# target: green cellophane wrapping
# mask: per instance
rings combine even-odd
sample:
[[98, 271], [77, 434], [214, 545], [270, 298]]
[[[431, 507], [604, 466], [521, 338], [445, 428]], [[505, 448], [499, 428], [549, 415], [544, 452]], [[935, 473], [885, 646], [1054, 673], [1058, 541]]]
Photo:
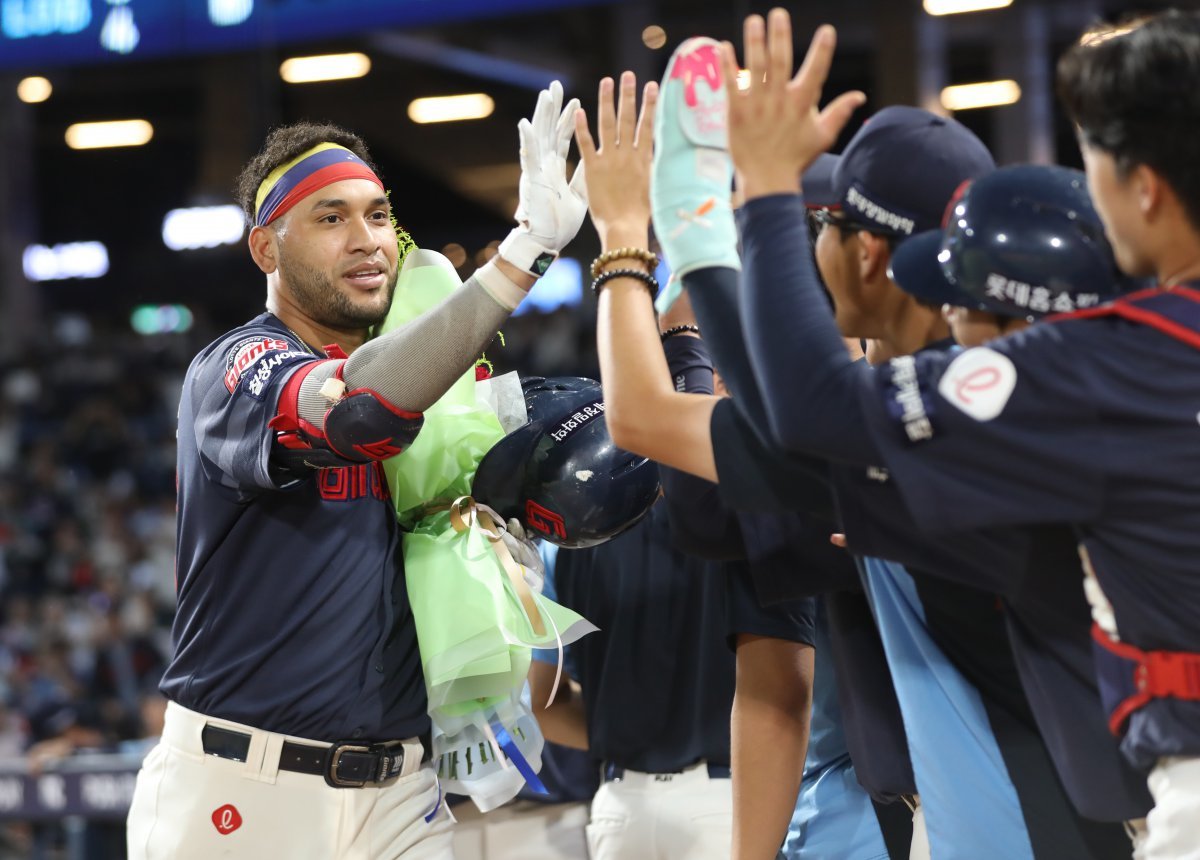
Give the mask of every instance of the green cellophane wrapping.
[[[446, 509], [452, 501], [468, 494], [480, 459], [504, 434], [495, 413], [476, 400], [474, 370], [466, 372], [439, 401], [424, 412], [424, 424], [412, 447], [383, 463], [399, 520], [406, 529], [403, 544], [407, 588], [414, 618], [432, 716], [445, 732], [453, 732], [475, 713], [504, 700], [525, 681], [532, 647], [555, 648], [560, 637], [564, 645], [595, 629], [579, 615], [537, 594], [535, 599], [543, 617], [544, 634], [536, 635], [504, 570], [484, 533], [477, 526], [456, 533]], [[462, 284], [451, 270], [438, 265], [422, 265], [423, 254], [413, 253], [402, 269], [390, 313], [378, 332], [382, 334], [403, 325], [439, 302]]]

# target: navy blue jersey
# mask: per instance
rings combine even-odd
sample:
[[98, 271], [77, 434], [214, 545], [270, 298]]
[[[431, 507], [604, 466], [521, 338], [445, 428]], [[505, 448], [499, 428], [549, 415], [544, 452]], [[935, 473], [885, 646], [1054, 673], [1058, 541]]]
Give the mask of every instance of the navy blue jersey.
[[386, 482], [378, 463], [292, 475], [279, 470], [272, 461], [274, 419], [283, 385], [300, 369], [322, 359], [271, 314], [263, 314], [206, 347], [193, 361], [185, 378], [179, 411], [178, 464], [177, 610], [173, 630], [175, 653], [160, 687], [167, 697], [192, 710], [268, 730], [316, 740], [406, 738], [429, 730], [425, 693], [403, 574], [399, 531]]
[[695, 559], [671, 547], [666, 513], [657, 505], [641, 523], [609, 542], [584, 549], [559, 551], [555, 567], [555, 586], [559, 602], [587, 617], [601, 629], [570, 646], [587, 716], [589, 749], [594, 757], [642, 772], [674, 772], [702, 759], [719, 764], [729, 764], [729, 719], [734, 690], [735, 661], [726, 638], [740, 632], [811, 642], [811, 615], [807, 622], [776, 612], [766, 615], [757, 609], [750, 583], [741, 576], [741, 597], [731, 601], [724, 565]]
[[[940, 535], [934, 541], [922, 534], [886, 469], [836, 464], [826, 470], [826, 480], [833, 482], [841, 524], [854, 554], [898, 560], [909, 568], [933, 640], [980, 691], [1037, 846], [1062, 833], [1061, 794], [1048, 790], [1056, 776], [1047, 772], [1032, 729], [1040, 730], [1072, 803], [1086, 816], [1103, 822], [1142, 817], [1150, 805], [1145, 785], [1116, 752], [1116, 744], [1105, 725], [1091, 665], [1088, 613], [1078, 581], [1078, 564], [1072, 542], [1037, 540], [1032, 529], [998, 528]], [[821, 482], [820, 461], [771, 454], [745, 427], [745, 418], [723, 402], [714, 414], [712, 425], [723, 496], [738, 504], [811, 506]], [[1082, 821], [1080, 839], [1093, 842], [1090, 856], [1102, 856], [1116, 841]], [[869, 779], [875, 750], [863, 751]], [[1002, 612], [995, 595], [1002, 595], [1009, 612]], [[851, 715], [867, 710], [849, 703]]]
[[[1117, 751], [1117, 741], [1108, 731], [1093, 670], [1089, 612], [1080, 584], [1075, 535], [1066, 527], [1004, 527], [940, 534], [933, 541], [920, 532], [893, 482], [878, 483], [879, 469], [866, 478], [866, 470], [839, 469], [838, 501], [852, 550], [901, 562], [914, 572], [922, 602], [940, 618], [939, 628], [947, 630], [957, 602], [940, 606], [935, 592], [953, 596], [956, 582], [975, 583], [999, 594], [1003, 602], [1007, 639], [1029, 708], [1074, 807], [1097, 822], [1142, 818], [1152, 805], [1144, 780]], [[1003, 702], [1010, 715], [1023, 719], [1024, 705], [1014, 701], [1007, 687], [990, 682], [996, 674], [970, 665], [965, 672], [995, 702]], [[979, 656], [973, 649], [946, 645], [943, 633], [942, 643], [951, 657], [969, 661]], [[929, 587], [940, 578], [950, 580], [942, 589]], [[1035, 811], [1035, 804], [1026, 804], [1027, 821]], [[960, 589], [967, 596], [975, 589]], [[1017, 780], [1018, 768], [1010, 768]]]
[[[917, 522], [930, 533], [1006, 524], [1074, 523], [1104, 597], [1097, 599], [1097, 620], [1113, 621], [1120, 639], [1140, 648], [1200, 652], [1200, 580], [1195, 575], [1195, 560], [1200, 554], [1200, 492], [1199, 351], [1152, 328], [1113, 318], [1047, 323], [955, 357], [935, 355], [895, 361], [878, 375], [878, 388], [862, 390], [867, 423]], [[1121, 746], [1139, 766], [1149, 769], [1160, 756], [1200, 754], [1200, 702], [1157, 698], [1133, 714]]]
[[[785, 596], [822, 594], [829, 619], [830, 661], [844, 682], [837, 685], [842, 730], [860, 783], [880, 803], [898, 802], [898, 797], [916, 793], [906, 733], [880, 635], [850, 555], [839, 549], [829, 563], [758, 566], [754, 580], [759, 594], [776, 600]], [[720, 478], [719, 491], [722, 502], [738, 512], [749, 543], [756, 533], [753, 523], [769, 523], [777, 514], [762, 518], [757, 511], [799, 508], [803, 516], [793, 519], [793, 527], [805, 530], [807, 534], [794, 535], [790, 552], [827, 552], [830, 532], [841, 528], [834, 521], [834, 506], [829, 465], [822, 461], [777, 457], [768, 450], [730, 398], [717, 402], [710, 428]], [[748, 518], [742, 511], [756, 512]]]

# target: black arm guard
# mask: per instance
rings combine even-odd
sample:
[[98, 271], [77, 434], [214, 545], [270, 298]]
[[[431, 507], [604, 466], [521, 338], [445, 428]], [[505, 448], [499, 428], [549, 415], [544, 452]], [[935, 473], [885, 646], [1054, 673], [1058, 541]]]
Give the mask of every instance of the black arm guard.
[[[360, 388], [348, 392], [326, 412], [323, 432], [307, 422], [299, 421], [291, 433], [280, 433], [274, 458], [282, 467], [294, 469], [299, 466], [318, 469], [345, 467], [389, 458], [401, 453], [411, 445], [423, 425], [423, 415], [398, 409], [385, 401], [374, 391]], [[287, 430], [276, 419], [272, 424], [279, 430]]]

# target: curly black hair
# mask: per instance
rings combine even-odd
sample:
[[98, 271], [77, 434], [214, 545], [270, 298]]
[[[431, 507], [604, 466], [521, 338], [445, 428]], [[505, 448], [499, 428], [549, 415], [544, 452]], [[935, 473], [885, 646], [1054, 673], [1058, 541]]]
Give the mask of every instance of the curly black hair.
[[333, 124], [325, 123], [300, 122], [273, 129], [266, 139], [260, 152], [246, 164], [239, 175], [236, 185], [236, 196], [250, 225], [254, 224], [256, 196], [260, 185], [272, 170], [317, 145], [325, 142], [338, 144], [350, 150], [378, 174], [378, 170], [371, 159], [365, 143], [354, 133]]

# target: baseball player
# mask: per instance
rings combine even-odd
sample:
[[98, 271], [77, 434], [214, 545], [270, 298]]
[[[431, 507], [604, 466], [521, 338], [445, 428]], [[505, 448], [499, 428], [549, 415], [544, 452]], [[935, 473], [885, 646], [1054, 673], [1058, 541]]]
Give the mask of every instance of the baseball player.
[[[816, 593], [814, 624], [817, 640], [811, 679], [795, 676], [795, 664], [807, 649], [786, 639], [739, 634], [736, 641], [737, 671], [733, 721], [735, 818], [735, 857], [768, 857], [779, 844], [783, 823], [791, 819], [782, 853], [791, 860], [835, 855], [852, 860], [887, 858], [889, 844], [903, 848], [896, 856], [908, 857], [913, 830], [911, 821], [891, 813], [888, 803], [875, 805], [859, 781], [848, 747], [838, 697], [849, 696], [855, 707], [872, 712], [866, 729], [868, 749], [880, 750], [889, 739], [877, 703], [855, 701], [870, 678], [855, 639], [843, 628], [835, 647], [824, 602], [833, 601], [840, 621], [846, 621], [846, 607], [862, 594], [851, 559], [826, 540], [831, 527], [811, 516], [733, 511], [722, 501], [716, 485], [675, 469], [662, 469], [664, 493], [674, 541], [688, 552], [714, 559], [744, 559], [759, 602], [764, 606], [811, 599]], [[701, 395], [714, 393], [717, 381], [705, 344], [694, 329], [686, 295], [660, 318], [667, 362], [677, 390]], [[795, 697], [812, 687], [812, 712], [806, 756], [802, 747], [803, 773], [794, 770], [788, 740], [801, 734], [794, 726], [801, 710]], [[770, 743], [764, 743], [763, 728], [743, 716], [752, 712], [778, 715], [765, 728], [778, 724]], [[856, 685], [837, 684], [834, 652], [850, 665]], [[897, 759], [908, 764], [902, 726]], [[881, 687], [892, 690], [884, 664]], [[870, 764], [877, 765], [881, 756], [871, 755]], [[801, 778], [798, 798], [794, 783]]]
[[[877, 630], [870, 622], [870, 611], [861, 593], [833, 592], [825, 598], [832, 639], [830, 654], [840, 677], [857, 677], [858, 683], [837, 685], [846, 738], [859, 780], [876, 801], [897, 804], [903, 797], [914, 807], [915, 786], [901, 717]], [[674, 464], [675, 456], [686, 453], [713, 461], [707, 426], [713, 398], [689, 396], [673, 391], [652, 318], [640, 315], [631, 327], [618, 312], [613, 326], [604, 325], [609, 310], [604, 297], [612, 291], [606, 287], [601, 296], [598, 338], [601, 354], [625, 356], [623, 360], [605, 364], [606, 391], [627, 408], [606, 414], [606, 422], [625, 448], [645, 453], [654, 451], [655, 442], [669, 439], [672, 450], [653, 454], [663, 462]], [[607, 250], [638, 254], [636, 249], [622, 248], [607, 235], [642, 223], [642, 243], [648, 214], [649, 148], [638, 145], [632, 149], [604, 148], [599, 153], [613, 161], [592, 160], [597, 176], [592, 184], [603, 192], [618, 190], [630, 192], [592, 209], [592, 219]], [[614, 141], [617, 131], [616, 112], [613, 108], [613, 82], [607, 79], [601, 82], [601, 112], [597, 126], [603, 140]], [[621, 78], [622, 140], [634, 141], [633, 78], [628, 72]], [[577, 134], [586, 153], [592, 150], [584, 116], [577, 117]], [[658, 90], [652, 82], [646, 89], [645, 114], [649, 116]], [[695, 468], [684, 462], [683, 469], [706, 478], [715, 477], [711, 466]], [[643, 115], [636, 139], [645, 140], [650, 128]], [[653, 431], [641, 433], [651, 415], [660, 420]], [[665, 405], [657, 395], [665, 387], [671, 402]], [[619, 291], [623, 278], [616, 278], [611, 286]], [[644, 293], [636, 291], [630, 300], [639, 301]], [[631, 404], [655, 405], [645, 411]], [[606, 266], [621, 266], [624, 261], [617, 259]]]
[[360, 138], [338, 127], [303, 123], [276, 129], [240, 176], [238, 191], [251, 226], [249, 253], [267, 279], [266, 311], [202, 349], [186, 375], [180, 406], [178, 444], [178, 607], [173, 633], [175, 652], [160, 687], [169, 700], [162, 739], [142, 764], [127, 824], [130, 858], [290, 857], [450, 857], [450, 824], [429, 759], [429, 718], [399, 549], [399, 531], [378, 461], [403, 451], [421, 428], [421, 413], [467, 370], [549, 261], [577, 232], [585, 206], [578, 184], [568, 187], [562, 158], [570, 138], [558, 84], [541, 93], [532, 123], [522, 121], [521, 220], [493, 260], [433, 312], [395, 332], [368, 342], [369, 328], [385, 318], [398, 273], [399, 253], [386, 190]]
[[[913, 756], [918, 758], [918, 783], [922, 782], [922, 768], [925, 775], [924, 785], [935, 787], [937, 794], [924, 798], [936, 810], [951, 810], [956, 791], [961, 796], [961, 786], [955, 786], [954, 769], [937, 771], [945, 765], [933, 755], [947, 749], [946, 717], [952, 712], [960, 716], [980, 707], [979, 694], [955, 679], [953, 669], [961, 665], [984, 695], [979, 720], [967, 733], [974, 738], [983, 738], [991, 732], [997, 737], [991, 751], [979, 750], [993, 762], [1003, 755], [1003, 761], [995, 765], [997, 800], [1006, 797], [1017, 819], [1011, 832], [1027, 829], [1026, 850], [1047, 856], [1068, 852], [1081, 855], [1087, 850], [1103, 855], [1120, 851], [1122, 840], [1114, 829], [1089, 835], [1087, 825], [1078, 823], [1084, 839], [1096, 843], [1090, 848], [1068, 848], [1074, 828], [1063, 828], [1057, 823], [1074, 816], [1060, 794], [1053, 790], [1048, 794], [1037, 790], [1047, 776], [1053, 777], [1036, 733], [1032, 732], [1033, 717], [1029, 715], [1009, 657], [1007, 669], [1004, 663], [1008, 648], [1003, 619], [990, 606], [980, 603], [970, 627], [955, 627], [954, 622], [964, 611], [965, 602], [972, 599], [971, 590], [957, 590], [926, 578], [914, 579], [904, 569], [896, 570], [880, 560], [869, 562], [868, 581], [891, 656], [898, 658], [901, 666], [923, 660], [941, 680], [929, 687], [920, 675], [906, 674], [904, 687], [898, 687], [902, 700], [906, 700], [909, 731], [924, 732], [924, 740], [917, 739]], [[921, 119], [918, 111], [908, 115], [900, 111], [889, 116], [882, 114], [868, 125], [871, 135], [879, 140], [875, 145], [866, 145], [866, 133], [857, 150], [856, 164], [860, 168], [884, 152], [904, 146], [905, 139], [919, 138], [926, 126], [937, 132], [937, 125]], [[889, 347], [896, 351], [912, 351], [914, 337], [917, 345], [930, 339], [923, 331], [937, 332], [936, 312], [913, 307], [906, 317], [873, 311], [884, 326], [873, 335], [890, 336]], [[972, 843], [972, 831], [968, 830], [948, 839], [949, 846], [978, 853], [979, 847]], [[928, 709], [937, 694], [960, 697], [953, 709]], [[979, 660], [980, 647], [990, 642], [991, 656], [1001, 661], [995, 665], [972, 666]], [[953, 166], [957, 153], [949, 147], [930, 155], [940, 156], [942, 169]], [[933, 648], [946, 643], [948, 654], [956, 654], [955, 666], [947, 666]], [[943, 204], [936, 204], [927, 207], [924, 222], [937, 222]], [[986, 849], [996, 850], [998, 857], [1021, 848], [1015, 844], [1004, 849], [995, 839]], [[839, 294], [839, 310], [863, 311]], [[864, 196], [864, 176], [855, 176], [860, 181], [850, 186], [854, 193]], [[981, 640], [979, 634], [985, 624], [990, 626], [991, 638]], [[919, 212], [921, 204], [919, 195], [906, 201]], [[881, 298], [871, 302], [860, 302], [872, 309], [888, 300]], [[667, 151], [672, 146], [659, 136], [659, 152]], [[947, 197], [956, 183], [952, 176], [941, 176], [950, 183], [945, 193]], [[709, 456], [715, 451], [718, 461], [724, 452], [721, 446], [712, 445]], [[715, 437], [720, 418], [720, 413], [713, 415], [713, 432]], [[847, 149], [846, 168], [850, 171], [851, 149]], [[701, 162], [701, 156], [694, 155], [688, 165]], [[954, 816], [940, 816], [941, 820], [962, 820]], [[904, 160], [911, 165], [916, 157], [909, 154]], [[1003, 815], [999, 806], [987, 812]], [[616, 398], [612, 398], [611, 410], [618, 408]], [[966, 639], [964, 644], [955, 643], [955, 637]], [[952, 135], [954, 127], [941, 125]], [[1136, 808], [1136, 801], [1121, 809]], [[969, 149], [967, 144], [959, 144], [959, 150]], [[642, 451], [658, 457], [647, 448]], [[1120, 801], [1108, 807], [1121, 807]], [[942, 837], [953, 831], [942, 830]], [[659, 235], [668, 235], [660, 227]], [[941, 727], [931, 733], [929, 727]], [[1013, 720], [1012, 710], [1020, 720]], [[973, 773], [978, 778], [981, 767]], [[723, 464], [720, 473], [727, 474]], [[912, 216], [914, 208], [906, 210]]]
[[[1151, 803], [1135, 772], [1120, 760], [1099, 712], [1099, 694], [1091, 672], [1087, 608], [1073, 578], [1062, 573], [1074, 569], [1074, 540], [1062, 530], [992, 530], [924, 539], [883, 469], [835, 469], [839, 512], [855, 553], [898, 561], [923, 574], [988, 588], [1004, 596], [1007, 611], [1003, 615], [1030, 711], [1072, 804], [1086, 818], [1113, 822], [1142, 818]], [[1126, 286], [1117, 284], [1095, 212], [1071, 172], [1024, 167], [991, 174], [970, 185], [980, 192], [962, 200], [951, 224], [957, 235], [950, 254], [953, 266], [969, 260], [969, 272], [982, 296], [989, 274], [1004, 272], [1027, 283], [1030, 269], [1053, 267], [1053, 290], [1041, 288], [1033, 296], [1035, 305], [1087, 304], [1116, 294]], [[719, 403], [712, 417], [711, 436], [723, 495], [739, 506], [761, 505], [766, 498], [774, 505], [812, 507], [806, 488], [814, 484], [815, 465], [767, 451], [731, 403]], [[701, 269], [684, 278], [693, 285], [696, 306], [706, 312], [706, 328], [715, 344], [724, 344], [722, 360], [731, 369], [746, 368], [738, 378], [751, 396], [758, 396], [737, 322], [735, 284], [718, 269]], [[933, 310], [951, 295], [937, 266], [938, 247], [927, 251], [940, 291], [930, 287], [931, 278], [905, 263], [931, 239], [939, 245], [941, 232], [899, 242], [891, 263], [895, 283]], [[1053, 783], [1030, 766], [1037, 758], [1025, 756], [1009, 772], [1017, 779], [1025, 821], [1040, 834], [1063, 832], [1061, 813], [1039, 795], [1039, 786]], [[809, 199], [830, 191], [830, 163], [819, 163], [804, 178]], [[1010, 314], [1039, 315], [1039, 310], [1012, 305], [998, 323], [993, 317], [989, 337], [1023, 325]], [[1025, 711], [1021, 701], [974, 672], [971, 678], [1010, 710]], [[959, 606], [942, 600], [926, 607], [926, 618], [932, 628], [947, 615], [938, 605], [957, 613]], [[1121, 842], [1112, 832], [1099, 831], [1088, 841], [1119, 852]], [[992, 315], [973, 309], [962, 337], [986, 331], [979, 318]], [[1002, 749], [1011, 760], [1015, 733], [1008, 730]], [[922, 574], [921, 598], [937, 597]], [[958, 651], [959, 659], [977, 660], [974, 647]], [[989, 721], [1002, 721], [1005, 714], [991, 709]], [[864, 160], [847, 148], [850, 163]], [[828, 242], [835, 230], [823, 230], [821, 240]], [[880, 146], [897, 147], [897, 141], [880, 140]], [[968, 313], [955, 311], [951, 323]]]
[[[574, 675], [563, 676], [556, 699], [547, 711], [536, 710], [548, 740], [588, 749], [599, 766], [603, 781], [593, 800], [587, 833], [590, 858], [728, 858], [733, 844], [733, 794], [731, 782], [730, 711], [734, 696], [735, 662], [726, 642], [740, 635], [801, 642], [811, 656], [812, 622], [810, 606], [765, 611], [759, 606], [742, 571], [694, 559], [673, 548], [666, 512], [657, 505], [641, 523], [605, 544], [557, 553], [553, 583], [559, 602], [594, 619], [601, 630], [570, 646]], [[548, 699], [555, 669], [545, 662], [530, 674], [535, 705]], [[804, 740], [783, 747], [794, 751], [792, 764], [798, 776]], [[776, 845], [781, 841], [795, 793], [787, 800]], [[806, 724], [803, 712], [793, 716]]]
[[[983, 593], [952, 587], [938, 580], [912, 577], [912, 572], [880, 560], [867, 559], [867, 581], [894, 668], [924, 663], [922, 673], [902, 672], [897, 680], [925, 802], [940, 825], [930, 830], [935, 855], [946, 851], [995, 852], [995, 856], [1052, 856], [1065, 850], [1080, 854], [1091, 849], [1071, 848], [1073, 829], [1056, 826], [1058, 820], [1074, 816], [1059, 790], [1040, 791], [1048, 767], [1012, 665], [1003, 620]], [[956, 181], [946, 170], [987, 168], [990, 162], [981, 146], [951, 125], [932, 123], [917, 112], [900, 112], [874, 119], [870, 127], [879, 149], [864, 142], [858, 147], [859, 163], [869, 164], [885, 150], [884, 139], [894, 147], [913, 140], [935, 144], [941, 127], [949, 141], [929, 156], [939, 158], [945, 197], [927, 205], [919, 193], [908, 203], [925, 223], [936, 222]], [[839, 295], [839, 308], [863, 313], [864, 304], [882, 327], [877, 331], [854, 332], [887, 337], [892, 351], [906, 352], [929, 343], [935, 333], [946, 332], [935, 310], [910, 306], [904, 318], [874, 309], [884, 301], [852, 302]], [[983, 846], [972, 829], [954, 830], [973, 816], [992, 816], [1000, 825], [988, 830], [994, 836]], [[973, 757], [978, 766], [967, 769], [974, 778], [970, 793], [957, 784], [963, 769], [950, 763]], [[1097, 838], [1099, 854], [1118, 850], [1122, 841], [1112, 832]], [[702, 153], [682, 153], [684, 173], [700, 162]], [[947, 753], [954, 736], [963, 738], [958, 757]], [[968, 625], [958, 623], [973, 599], [976, 607]], [[670, 152], [672, 144], [659, 139], [659, 154]], [[971, 723], [954, 733], [964, 715]], [[978, 803], [986, 790], [995, 801]], [[1011, 834], [1006, 845], [995, 834]], [[887, 238], [872, 239], [881, 250]], [[968, 794], [974, 803], [960, 806]], [[850, 186], [863, 197], [860, 184]], [[613, 418], [617, 403], [609, 404]]]
[[[1074, 526], [1084, 564], [1086, 591], [1096, 621], [1096, 670], [1112, 727], [1130, 761], [1147, 772], [1154, 801], [1142, 854], [1150, 858], [1194, 856], [1197, 840], [1196, 692], [1188, 679], [1197, 643], [1191, 610], [1197, 599], [1192, 569], [1200, 506], [1195, 479], [1194, 316], [1189, 280], [1200, 274], [1200, 240], [1185, 132], [1200, 114], [1192, 81], [1200, 66], [1200, 15], [1164, 12], [1127, 32], [1073, 48], [1060, 66], [1060, 91], [1080, 130], [1089, 188], [1123, 271], [1155, 279], [1159, 287], [956, 354], [893, 360], [877, 374], [865, 374], [844, 360], [836, 331], [820, 307], [819, 285], [806, 258], [783, 250], [807, 238], [793, 225], [801, 210], [797, 175], [830, 141], [830, 130], [857, 99], [850, 96], [819, 115], [814, 107], [832, 50], [832, 30], [818, 30], [809, 62], [790, 91], [790, 27], [778, 12], [768, 50], [757, 32], [753, 51], [775, 70], [768, 81], [730, 99], [730, 151], [747, 181], [744, 319], [752, 361], [762, 377], [770, 434], [781, 447], [866, 465], [885, 464], [913, 518], [928, 534], [991, 525], [1062, 523]], [[769, 151], [774, 162], [770, 176], [752, 166]], [[806, 368], [806, 374], [780, 374], [785, 366]]]

